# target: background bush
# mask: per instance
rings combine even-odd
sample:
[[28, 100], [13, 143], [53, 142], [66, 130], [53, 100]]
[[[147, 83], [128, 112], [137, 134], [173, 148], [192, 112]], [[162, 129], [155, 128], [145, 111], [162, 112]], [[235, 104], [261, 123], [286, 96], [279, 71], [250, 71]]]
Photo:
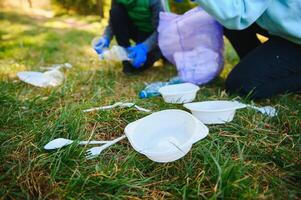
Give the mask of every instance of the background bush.
[[[67, 10], [68, 11], [73, 11], [79, 14], [83, 14], [85, 15], [90, 14], [94, 14], [99, 15], [99, 14], [103, 16], [103, 5], [104, 1], [102, 0], [51, 0], [51, 3], [62, 8]], [[105, 0], [108, 1], [110, 0]]]
[[[110, 1], [112, 0], [51, 0], [53, 4], [68, 11], [73, 11], [79, 14], [85, 14], [83, 15], [94, 14], [103, 16], [104, 10], [105, 5], [107, 10], [108, 9], [109, 9], [107, 5], [110, 5]], [[181, 3], [178, 3], [173, 0], [169, 0], [170, 7], [172, 12], [176, 13], [181, 14], [194, 7], [195, 5], [189, 0], [185, 0]]]
[[183, 2], [179, 3], [174, 0], [169, 0], [169, 2], [170, 8], [173, 13], [182, 14], [187, 11], [191, 9], [196, 6], [196, 4], [191, 2], [190, 0], [183, 0]]

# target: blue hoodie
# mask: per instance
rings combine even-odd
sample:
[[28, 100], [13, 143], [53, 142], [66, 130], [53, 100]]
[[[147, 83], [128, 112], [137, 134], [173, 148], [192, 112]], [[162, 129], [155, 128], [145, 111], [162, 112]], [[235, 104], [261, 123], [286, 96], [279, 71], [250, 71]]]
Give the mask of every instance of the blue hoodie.
[[210, 14], [218, 20], [224, 26], [229, 29], [235, 29], [240, 30], [246, 28], [255, 22], [264, 29], [268, 31], [272, 35], [281, 37], [298, 44], [301, 44], [301, 0], [196, 0], [196, 2]]

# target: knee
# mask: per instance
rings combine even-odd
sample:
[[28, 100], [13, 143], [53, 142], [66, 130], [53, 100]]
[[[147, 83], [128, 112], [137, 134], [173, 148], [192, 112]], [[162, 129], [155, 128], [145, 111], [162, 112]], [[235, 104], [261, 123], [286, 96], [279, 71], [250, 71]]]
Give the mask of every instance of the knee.
[[237, 30], [231, 30], [224, 27], [223, 29], [223, 33], [226, 38], [231, 42], [237, 41], [241, 34], [241, 31]]
[[232, 33], [236, 33], [232, 30], [228, 29], [224, 27], [223, 28], [224, 37], [225, 35], [227, 38], [232, 36], [234, 34]]
[[110, 12], [110, 20], [115, 21], [121, 19], [125, 9], [121, 4], [115, 3], [116, 4], [112, 5]]
[[227, 93], [232, 94], [238, 93], [241, 89], [244, 81], [243, 80], [242, 76], [241, 76], [233, 70], [228, 76], [225, 82], [225, 86], [226, 90]]
[[255, 79], [255, 77], [252, 78], [244, 76], [243, 74], [234, 73], [230, 73], [225, 83], [226, 91], [228, 94], [232, 95], [236, 94], [243, 97], [247, 97], [251, 99], [260, 99], [262, 95], [262, 91], [261, 93], [260, 88], [259, 82]]

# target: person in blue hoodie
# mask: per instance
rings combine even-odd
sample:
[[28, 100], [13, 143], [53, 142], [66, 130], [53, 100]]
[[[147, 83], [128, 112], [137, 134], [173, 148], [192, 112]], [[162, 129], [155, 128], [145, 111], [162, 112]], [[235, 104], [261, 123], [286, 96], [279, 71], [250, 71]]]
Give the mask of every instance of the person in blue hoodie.
[[[226, 90], [231, 94], [235, 93], [255, 99], [259, 99], [268, 98], [280, 94], [288, 92], [292, 93], [301, 91], [301, 0], [195, 0], [199, 5], [224, 26], [224, 35], [228, 38], [240, 57], [240, 62], [236, 65], [227, 78], [226, 83]], [[257, 33], [269, 38], [267, 42], [262, 43], [257, 37]]]

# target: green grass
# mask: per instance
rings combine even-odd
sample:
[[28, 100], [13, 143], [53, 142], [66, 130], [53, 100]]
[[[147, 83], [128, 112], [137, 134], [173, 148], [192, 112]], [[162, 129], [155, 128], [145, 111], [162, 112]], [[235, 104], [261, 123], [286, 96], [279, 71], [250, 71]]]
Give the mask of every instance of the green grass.
[[[172, 66], [154, 68], [139, 76], [129, 77], [122, 74], [120, 66], [108, 66], [99, 62], [91, 49], [89, 44], [92, 38], [101, 32], [102, 27], [98, 22], [96, 17], [71, 17], [65, 16], [46, 18], [9, 11], [0, 11], [0, 18], [0, 151], [0, 199], [55, 199], [268, 199], [301, 199], [301, 133], [301, 95], [284, 95], [256, 103], [260, 105], [272, 104], [278, 108], [280, 114], [274, 118], [269, 118], [246, 108], [238, 112], [234, 121], [225, 125], [210, 126], [210, 133], [208, 137], [194, 145], [191, 151], [183, 158], [175, 162], [164, 164], [155, 163], [133, 150], [129, 143], [125, 140], [112, 147], [96, 159], [87, 161], [84, 157], [85, 148], [72, 145], [58, 151], [47, 152], [42, 149], [49, 140], [59, 137], [63, 137], [76, 140], [87, 139], [111, 139], [123, 134], [124, 126], [146, 115], [133, 109], [118, 109], [85, 114], [80, 111], [90, 107], [110, 104], [119, 101], [135, 102], [139, 105], [157, 111], [170, 108], [182, 108], [181, 106], [165, 104], [161, 98], [154, 98], [143, 100], [137, 98], [138, 91], [143, 88], [143, 83], [168, 79], [177, 73]], [[16, 72], [24, 70], [39, 70], [39, 66], [70, 61], [75, 67], [66, 73], [67, 78], [63, 85], [50, 89], [35, 88], [19, 81], [16, 77]], [[210, 84], [202, 87], [196, 100], [232, 99], [224, 91], [222, 77]], [[226, 43], [226, 68], [223, 74], [224, 78], [238, 59], [230, 46]], [[70, 20], [78, 24], [70, 26]]]

